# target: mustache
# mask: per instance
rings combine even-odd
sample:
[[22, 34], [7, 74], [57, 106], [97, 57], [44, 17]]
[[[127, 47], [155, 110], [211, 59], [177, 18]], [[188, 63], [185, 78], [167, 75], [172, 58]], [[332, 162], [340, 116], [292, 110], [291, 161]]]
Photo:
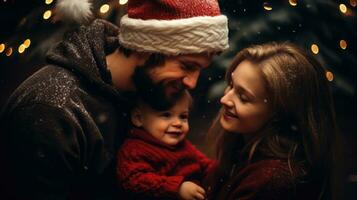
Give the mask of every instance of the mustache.
[[178, 91], [182, 91], [186, 89], [185, 85], [181, 82], [183, 81], [174, 80], [176, 81], [168, 81], [160, 83], [158, 84], [160, 84], [167, 87], [172, 87], [178, 90]]

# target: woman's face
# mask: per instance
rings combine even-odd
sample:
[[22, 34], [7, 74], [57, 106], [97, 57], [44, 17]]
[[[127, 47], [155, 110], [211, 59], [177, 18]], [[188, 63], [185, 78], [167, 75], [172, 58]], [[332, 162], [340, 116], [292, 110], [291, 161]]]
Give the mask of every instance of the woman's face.
[[230, 132], [239, 133], [249, 137], [252, 136], [260, 130], [270, 119], [274, 115], [269, 101], [264, 79], [258, 66], [249, 61], [243, 61], [236, 67], [231, 76], [232, 81], [226, 89], [224, 95], [220, 100], [223, 107], [223, 111], [220, 122], [225, 131]]

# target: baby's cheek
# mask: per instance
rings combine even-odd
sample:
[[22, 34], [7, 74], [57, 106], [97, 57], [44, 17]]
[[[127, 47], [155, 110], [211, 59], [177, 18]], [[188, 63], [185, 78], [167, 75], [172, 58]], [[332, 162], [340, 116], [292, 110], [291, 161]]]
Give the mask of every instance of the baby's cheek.
[[189, 125], [187, 123], [184, 128], [185, 130], [185, 135], [188, 134], [189, 130]]

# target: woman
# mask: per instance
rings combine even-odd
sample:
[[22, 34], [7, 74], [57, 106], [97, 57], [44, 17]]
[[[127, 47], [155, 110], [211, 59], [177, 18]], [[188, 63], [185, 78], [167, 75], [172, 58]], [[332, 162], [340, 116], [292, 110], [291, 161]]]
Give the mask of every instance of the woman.
[[338, 181], [337, 166], [338, 162], [335, 151], [337, 139], [335, 117], [329, 84], [325, 77], [325, 70], [315, 59], [290, 43], [269, 43], [248, 47], [237, 54], [227, 72], [226, 78], [228, 85], [221, 100], [222, 108], [211, 129], [212, 133], [219, 134], [216, 147], [218, 164], [207, 181], [208, 199], [302, 199], [338, 198], [338, 185], [333, 185]]

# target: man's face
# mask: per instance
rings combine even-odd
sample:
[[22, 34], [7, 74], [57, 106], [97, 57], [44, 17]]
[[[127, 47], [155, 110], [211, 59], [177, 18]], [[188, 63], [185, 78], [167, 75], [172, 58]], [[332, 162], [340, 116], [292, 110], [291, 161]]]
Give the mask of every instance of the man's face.
[[196, 54], [194, 55], [183, 55], [171, 57], [168, 57], [162, 66], [155, 67], [149, 70], [148, 73], [154, 83], [163, 85], [164, 87], [166, 96], [170, 96], [176, 93], [180, 92], [184, 89], [195, 89], [197, 81], [201, 70], [209, 65], [213, 57], [206, 54]]
[[134, 83], [140, 96], [149, 104], [156, 109], [162, 110], [173, 104], [171, 102], [177, 98], [177, 95], [185, 89], [192, 89], [196, 87], [197, 81], [201, 70], [207, 67], [211, 62], [213, 55], [208, 55], [206, 52], [201, 54], [195, 54], [183, 55], [167, 57], [165, 61], [161, 65], [148, 68], [142, 67], [138, 67], [134, 74]]

